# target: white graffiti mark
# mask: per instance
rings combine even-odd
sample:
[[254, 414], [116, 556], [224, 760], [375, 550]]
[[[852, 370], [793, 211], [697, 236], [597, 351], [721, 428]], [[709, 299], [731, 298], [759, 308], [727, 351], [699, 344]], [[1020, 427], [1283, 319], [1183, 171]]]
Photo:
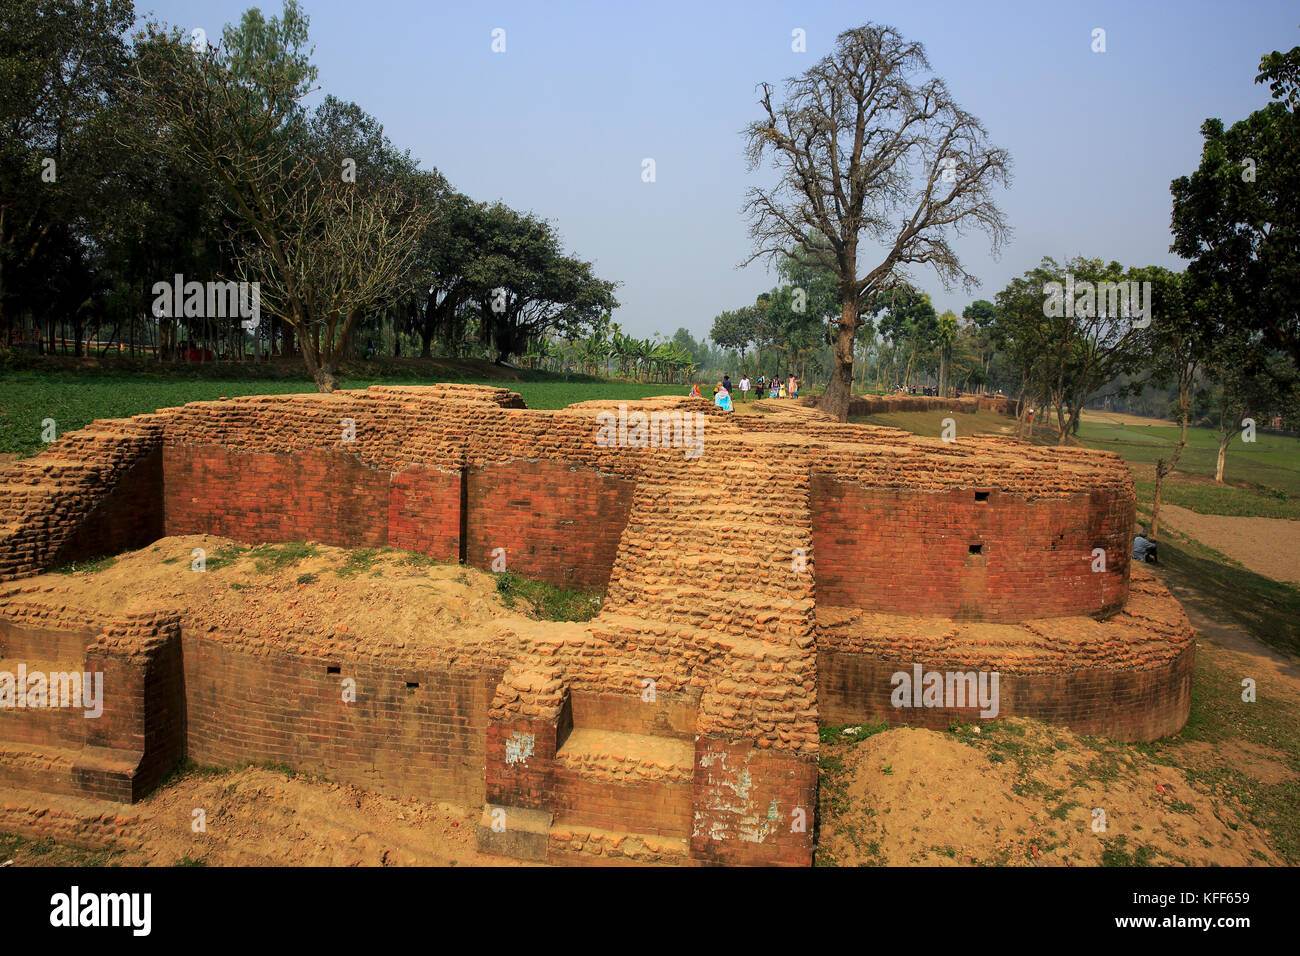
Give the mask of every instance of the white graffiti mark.
[[700, 766], [713, 770], [708, 775], [705, 790], [706, 795], [696, 813], [693, 823], [693, 836], [705, 836], [712, 841], [736, 838], [744, 842], [761, 843], [774, 830], [777, 813], [776, 801], [772, 800], [765, 817], [755, 804], [753, 778], [747, 767], [729, 772], [726, 766], [726, 753], [708, 751], [700, 756]]
[[727, 754], [724, 752], [707, 751], [701, 755], [700, 762], [701, 767], [706, 768], [712, 767], [716, 763], [720, 763], [725, 770]]
[[506, 743], [506, 765], [525, 764], [528, 758], [533, 754], [535, 740], [534, 735], [515, 732], [511, 738]]

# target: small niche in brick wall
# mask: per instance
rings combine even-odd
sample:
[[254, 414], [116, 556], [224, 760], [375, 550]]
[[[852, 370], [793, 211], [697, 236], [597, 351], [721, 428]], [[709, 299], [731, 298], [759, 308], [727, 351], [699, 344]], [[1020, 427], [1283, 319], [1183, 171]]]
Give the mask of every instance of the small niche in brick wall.
[[975, 491], [974, 496], [976, 502], [988, 502], [990, 493], [987, 491]]
[[406, 687], [409, 692], [413, 692], [419, 688], [420, 684], [416, 681], [406, 681]]
[[969, 547], [969, 553], [972, 555], [977, 555], [982, 554], [983, 544], [970, 544]]
[[327, 675], [336, 675], [341, 674], [341, 666], [327, 666]]

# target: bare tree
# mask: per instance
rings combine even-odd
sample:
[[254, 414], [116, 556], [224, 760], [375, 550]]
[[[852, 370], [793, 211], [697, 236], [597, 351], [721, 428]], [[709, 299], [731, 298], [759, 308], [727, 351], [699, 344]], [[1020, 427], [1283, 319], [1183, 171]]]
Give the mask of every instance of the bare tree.
[[[987, 233], [995, 253], [1010, 234], [1002, 213], [991, 199], [993, 187], [1009, 183], [1010, 156], [989, 144], [982, 123], [956, 105], [942, 79], [932, 76], [922, 45], [908, 42], [892, 27], [870, 24], [840, 34], [835, 51], [802, 75], [786, 80], [786, 102], [774, 107], [770, 85], [761, 84], [764, 117], [747, 127], [747, 154], [751, 172], [769, 156], [779, 175], [776, 186], [750, 188], [745, 207], [756, 249], [746, 262], [795, 254], [805, 262], [833, 270], [838, 277], [841, 307], [831, 377], [819, 407], [843, 420], [847, 417], [853, 377], [854, 340], [862, 300], [908, 277], [905, 269], [910, 264], [929, 263], [947, 289], [957, 280], [968, 290], [980, 283], [962, 267], [949, 241], [973, 226]], [[860, 244], [865, 239], [880, 246], [879, 262], [864, 271], [859, 267]]]

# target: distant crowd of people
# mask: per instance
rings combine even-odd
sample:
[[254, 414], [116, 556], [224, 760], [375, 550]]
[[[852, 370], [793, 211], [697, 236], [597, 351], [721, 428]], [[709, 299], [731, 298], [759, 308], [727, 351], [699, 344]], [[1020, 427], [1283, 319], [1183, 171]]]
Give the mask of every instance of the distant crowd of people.
[[[800, 381], [797, 376], [791, 374], [783, 379], [777, 376], [767, 377], [760, 375], [754, 382], [744, 375], [736, 387], [741, 393], [741, 402], [747, 402], [749, 391], [754, 390], [757, 398], [798, 398]], [[732, 398], [733, 386], [728, 373], [713, 388], [713, 403], [726, 411], [734, 411]], [[704, 398], [699, 384], [693, 384], [689, 393], [691, 397]]]

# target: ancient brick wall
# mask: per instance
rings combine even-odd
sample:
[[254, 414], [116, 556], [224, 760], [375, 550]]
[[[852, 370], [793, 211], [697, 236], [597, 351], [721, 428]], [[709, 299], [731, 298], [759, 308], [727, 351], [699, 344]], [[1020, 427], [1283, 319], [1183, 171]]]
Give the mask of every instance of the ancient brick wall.
[[564, 586], [589, 590], [603, 590], [607, 584], [632, 501], [635, 481], [564, 462], [518, 460], [468, 469], [465, 504], [467, 532], [466, 562], [483, 569], [493, 569], [494, 550], [502, 548], [505, 569]]
[[[1077, 733], [1103, 736], [1122, 741], [1150, 741], [1179, 731], [1186, 722], [1190, 707], [1194, 647], [1189, 641], [1170, 660], [1145, 670], [1125, 669], [1079, 668], [1061, 673], [1016, 674], [1007, 670], [1005, 663], [984, 668], [999, 670], [998, 718], [1026, 717], [1065, 727]], [[980, 706], [953, 707], [893, 706], [894, 673], [912, 673], [915, 661], [822, 650], [817, 655], [822, 720], [834, 725], [861, 724], [881, 720], [896, 724], [947, 731], [954, 720], [975, 724], [983, 722]], [[956, 665], [931, 661], [923, 669], [945, 673]]]
[[[0, 595], [0, 617], [41, 631], [30, 651], [55, 654], [75, 642], [114, 676], [121, 695], [100, 736], [69, 757], [57, 719], [0, 736], [0, 770], [30, 787], [134, 799], [186, 747], [198, 763], [276, 762], [384, 792], [484, 806], [479, 846], [542, 861], [810, 863], [820, 721], [850, 723], [888, 715], [890, 674], [908, 663], [1004, 672], [1003, 713], [1023, 713], [1141, 740], [1179, 726], [1187, 714], [1192, 632], [1173, 599], [1127, 563], [1135, 497], [1128, 469], [1117, 456], [1080, 449], [1046, 449], [997, 438], [925, 439], [894, 429], [836, 423], [795, 403], [759, 403], [769, 414], [730, 416], [703, 402], [585, 403], [555, 412], [529, 412], [507, 391], [437, 385], [198, 403], [74, 433], [34, 460], [0, 472], [0, 576], [32, 576], [62, 554], [97, 547], [113, 552], [151, 533], [211, 532], [250, 542], [312, 539], [344, 546], [389, 545], [491, 568], [494, 548], [504, 548], [507, 568], [569, 586], [606, 587], [605, 607], [592, 622], [472, 634], [395, 635], [287, 613], [273, 632], [245, 594], [153, 611], [148, 621], [81, 621], [96, 638], [48, 636], [74, 625], [45, 618], [59, 602], [16, 590]], [[698, 414], [705, 427], [697, 451], [597, 441], [597, 414]], [[1105, 549], [1106, 571], [1093, 571], [1094, 547]], [[343, 700], [344, 679], [356, 680], [356, 702]], [[490, 824], [497, 809], [511, 821], [500, 834]]]
[[[937, 493], [867, 487], [814, 474], [812, 488], [813, 533], [819, 603], [865, 609], [997, 621], [1018, 621], [1026, 618], [1109, 613], [1122, 605], [1126, 592], [1135, 501], [1119, 489], [1096, 489], [1066, 497], [1033, 500], [994, 488], [961, 488]], [[1101, 548], [1104, 562], [1093, 551]]]
[[[0, 658], [22, 663], [29, 672], [87, 674], [102, 677], [102, 713], [88, 717], [84, 699], [70, 707], [0, 708], [0, 784], [69, 795], [129, 803], [153, 789], [183, 755], [183, 689], [180, 679], [179, 641], [175, 614], [160, 612], [112, 617], [49, 601], [49, 590], [9, 587], [0, 601]], [[28, 600], [10, 600], [25, 591]]]
[[386, 545], [388, 540], [388, 474], [366, 467], [353, 456], [333, 450], [304, 450], [293, 454], [236, 451], [217, 445], [168, 445], [163, 451], [165, 528], [168, 534], [210, 533], [249, 543], [313, 540], [336, 546], [369, 547]]
[[[483, 774], [487, 703], [499, 679], [500, 665], [454, 666], [429, 660], [358, 657], [324, 657], [276, 648], [253, 648], [248, 637], [186, 631], [184, 637], [188, 756], [202, 765], [233, 766], [249, 762], [279, 763], [383, 793], [476, 806], [484, 801]], [[344, 680], [355, 680], [355, 702], [344, 701]]]
[[937, 617], [878, 613], [838, 607], [819, 607], [818, 675], [819, 709], [824, 722], [841, 725], [884, 719], [891, 723], [945, 729], [954, 718], [978, 723], [980, 707], [914, 706], [896, 706], [894, 674], [922, 672], [999, 675], [996, 717], [1026, 716], [1066, 726], [1079, 732], [1137, 741], [1152, 740], [1181, 729], [1189, 713], [1195, 641], [1184, 611], [1148, 569], [1134, 565], [1129, 598], [1122, 610], [1105, 620], [1086, 617], [1028, 619], [1015, 624], [963, 622]]

